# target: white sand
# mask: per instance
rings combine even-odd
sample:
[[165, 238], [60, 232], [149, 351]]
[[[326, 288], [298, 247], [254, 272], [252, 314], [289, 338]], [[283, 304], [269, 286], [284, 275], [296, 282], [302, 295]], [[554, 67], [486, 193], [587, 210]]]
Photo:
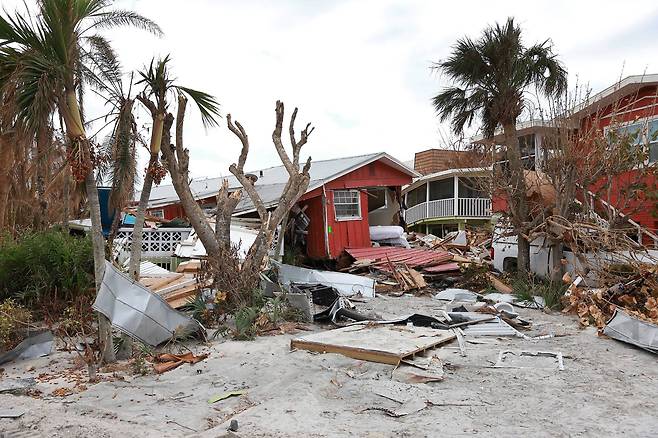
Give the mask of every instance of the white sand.
[[[514, 338], [476, 338], [487, 344], [466, 344], [467, 356], [461, 358], [456, 341], [432, 352], [448, 364], [444, 382], [410, 385], [391, 381], [392, 366], [359, 361], [333, 354], [316, 354], [289, 350], [290, 335], [262, 337], [253, 342], [217, 341], [208, 347], [192, 347], [196, 353], [210, 351], [211, 357], [195, 366], [184, 365], [160, 376], [133, 377], [122, 371], [116, 375], [128, 377], [87, 385], [87, 389], [66, 397], [50, 396], [56, 387], [74, 388], [75, 382], [58, 381], [39, 383], [41, 398], [0, 394], [0, 408], [17, 407], [27, 411], [19, 420], [0, 419], [0, 429], [6, 436], [93, 437], [134, 437], [225, 436], [229, 419], [238, 419], [240, 427], [235, 436], [254, 437], [381, 437], [464, 436], [658, 436], [658, 375], [657, 356], [613, 340], [596, 337], [594, 329], [580, 330], [574, 317], [524, 310], [522, 315], [534, 321], [533, 334], [555, 333], [562, 336], [535, 342]], [[377, 298], [359, 306], [360, 310], [373, 310], [384, 316], [417, 313], [434, 314], [442, 305], [428, 298], [396, 298]], [[4, 365], [4, 377], [32, 376], [72, 369], [74, 356], [60, 351], [50, 357]], [[401, 418], [389, 417], [379, 410], [360, 412], [369, 407], [397, 408], [401, 405], [373, 393], [391, 387], [410, 397], [468, 406], [433, 406]], [[529, 368], [491, 369], [501, 349], [563, 352], [566, 370], [560, 372], [550, 359], [514, 358], [509, 363]], [[206, 400], [227, 390], [249, 388], [248, 394], [209, 405]]]

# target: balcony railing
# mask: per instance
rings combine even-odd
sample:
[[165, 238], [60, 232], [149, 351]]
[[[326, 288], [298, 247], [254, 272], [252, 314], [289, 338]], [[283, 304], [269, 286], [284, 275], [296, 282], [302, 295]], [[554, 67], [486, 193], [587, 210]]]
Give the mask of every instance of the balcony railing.
[[[146, 228], [143, 230], [142, 249], [142, 257], [164, 257], [171, 256], [176, 248], [177, 244], [188, 237], [192, 228], [160, 228], [152, 229]], [[121, 245], [129, 251], [133, 228], [120, 228], [114, 241]]]
[[450, 217], [466, 217], [485, 218], [490, 216], [491, 212], [491, 200], [487, 198], [448, 198], [446, 199], [434, 200], [415, 205], [405, 211], [405, 219], [407, 224], [412, 224], [427, 219]]

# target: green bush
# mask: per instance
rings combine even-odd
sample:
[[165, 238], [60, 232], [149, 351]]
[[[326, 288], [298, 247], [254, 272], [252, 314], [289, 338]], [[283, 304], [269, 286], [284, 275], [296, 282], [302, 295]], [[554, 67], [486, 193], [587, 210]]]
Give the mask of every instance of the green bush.
[[521, 301], [528, 301], [532, 302], [534, 296], [540, 296], [545, 300], [546, 308], [556, 310], [561, 309], [562, 304], [561, 300], [569, 286], [559, 281], [552, 281], [531, 276], [529, 277], [523, 277], [519, 276], [512, 283], [513, 294]]
[[93, 252], [90, 238], [74, 237], [59, 229], [27, 233], [15, 238], [7, 236], [0, 239], [0, 300], [11, 298], [23, 305], [31, 307], [38, 303], [58, 307], [57, 304], [64, 305], [84, 295], [93, 296], [94, 279]]

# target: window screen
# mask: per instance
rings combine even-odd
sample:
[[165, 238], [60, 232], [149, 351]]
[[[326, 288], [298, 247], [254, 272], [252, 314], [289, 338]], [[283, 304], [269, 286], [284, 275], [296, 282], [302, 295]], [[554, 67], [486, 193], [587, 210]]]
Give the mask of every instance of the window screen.
[[658, 120], [648, 122], [642, 121], [626, 125], [619, 128], [611, 129], [608, 133], [608, 140], [610, 145], [613, 146], [616, 144], [624, 146], [637, 147], [648, 147], [649, 163], [658, 161]]
[[361, 219], [360, 204], [360, 193], [356, 190], [337, 190], [333, 192], [334, 194], [334, 201], [335, 215], [337, 220], [354, 219]]

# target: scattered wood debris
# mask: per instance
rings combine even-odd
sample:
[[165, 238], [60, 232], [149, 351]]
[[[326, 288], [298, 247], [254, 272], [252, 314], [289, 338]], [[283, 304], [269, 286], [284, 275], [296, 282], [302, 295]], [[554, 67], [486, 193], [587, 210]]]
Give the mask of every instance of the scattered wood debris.
[[154, 365], [154, 371], [159, 374], [172, 370], [185, 363], [189, 363], [191, 365], [195, 364], [207, 358], [209, 354], [203, 354], [196, 356], [193, 353], [189, 352], [182, 355], [178, 355], [166, 353], [159, 354], [154, 357], [155, 364]]

